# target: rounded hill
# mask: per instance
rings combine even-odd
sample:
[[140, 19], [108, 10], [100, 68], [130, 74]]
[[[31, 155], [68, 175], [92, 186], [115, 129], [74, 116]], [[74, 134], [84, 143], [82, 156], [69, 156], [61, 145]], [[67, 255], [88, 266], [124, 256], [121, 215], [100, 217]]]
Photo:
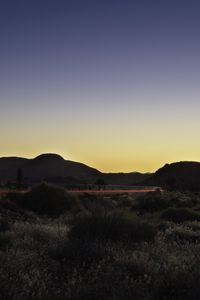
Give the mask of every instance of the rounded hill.
[[64, 159], [62, 156], [61, 156], [57, 154], [51, 153], [44, 153], [46, 154], [42, 154], [36, 157], [32, 160], [32, 162], [36, 162], [40, 163], [47, 162], [60, 162], [62, 161], [63, 163]]

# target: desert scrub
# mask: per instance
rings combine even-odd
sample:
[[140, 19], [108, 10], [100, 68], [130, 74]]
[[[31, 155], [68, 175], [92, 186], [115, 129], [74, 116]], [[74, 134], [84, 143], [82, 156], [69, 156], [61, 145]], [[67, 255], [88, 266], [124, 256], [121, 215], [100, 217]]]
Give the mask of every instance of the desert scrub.
[[200, 204], [199, 197], [199, 195], [195, 195], [194, 193], [168, 192], [163, 192], [157, 191], [155, 192], [147, 193], [140, 196], [136, 198], [135, 202], [133, 204], [132, 209], [140, 211], [142, 213], [151, 213], [161, 211], [168, 208], [193, 208], [198, 205]]
[[184, 267], [178, 267], [174, 268], [174, 266], [170, 265], [160, 274], [159, 278], [155, 279], [152, 283], [152, 287], [151, 291], [152, 299], [159, 300], [193, 300], [198, 299], [199, 295], [200, 274], [199, 270], [199, 266], [195, 266], [191, 267], [184, 264]]
[[116, 241], [142, 242], [149, 242], [153, 240], [156, 234], [156, 230], [153, 225], [129, 218], [122, 214], [112, 213], [114, 214], [103, 214], [93, 215], [87, 216], [78, 220], [69, 233], [69, 239], [72, 240], [76, 239], [89, 241], [92, 240], [99, 240], [103, 241], [107, 240]]
[[132, 208], [132, 209], [141, 211], [142, 212], [150, 212], [159, 211], [164, 209], [170, 206], [170, 204], [168, 200], [164, 196], [161, 192], [157, 191], [155, 192], [150, 192], [136, 198], [135, 202]]
[[102, 260], [106, 259], [110, 261], [112, 258], [114, 254], [114, 248], [110, 245], [106, 243], [103, 243], [99, 241], [94, 241], [68, 240], [62, 250], [62, 252], [59, 248], [60, 252], [57, 251], [56, 253], [51, 253], [53, 259], [55, 259], [62, 262], [62, 264], [67, 266], [68, 270], [72, 270], [75, 268], [82, 268], [85, 270], [87, 269], [93, 264], [97, 265]]
[[10, 229], [10, 224], [8, 220], [8, 218], [4, 217], [3, 219], [1, 216], [0, 221], [0, 233], [3, 232], [4, 232]]
[[100, 213], [112, 211], [116, 206], [115, 204], [109, 196], [106, 197], [100, 194], [96, 193], [91, 194], [87, 193], [84, 193], [79, 196], [82, 207], [84, 210], [92, 213], [96, 212]]
[[196, 232], [200, 232], [200, 222], [196, 221], [192, 221], [194, 222], [188, 222], [187, 221], [186, 226], [195, 232], [198, 231]]
[[183, 223], [185, 224], [172, 224], [172, 226], [165, 231], [165, 238], [169, 241], [173, 241], [177, 243], [189, 243], [190, 246], [193, 243], [199, 243], [200, 241], [200, 228], [193, 230], [192, 224], [188, 223]]
[[69, 193], [63, 188], [56, 186], [48, 184], [40, 184], [32, 189], [31, 191], [23, 195], [18, 201], [24, 208], [29, 209], [41, 215], [48, 215], [56, 217], [60, 214], [64, 213], [66, 211], [77, 211], [81, 210], [81, 208], [79, 200], [76, 196]]
[[4, 251], [8, 250], [11, 246], [12, 248], [13, 241], [12, 243], [12, 238], [9, 232], [2, 233], [1, 231], [0, 236], [0, 250], [2, 251]]
[[188, 208], [169, 208], [161, 213], [161, 218], [164, 219], [179, 223], [187, 221], [200, 221], [200, 213], [192, 210]]
[[[197, 238], [200, 232], [200, 221], [187, 221], [179, 224], [166, 220], [157, 218], [158, 214], [151, 214], [141, 217], [137, 217], [134, 212], [127, 210], [125, 205], [125, 209], [110, 211], [102, 209], [103, 213], [93, 214], [89, 208], [77, 213], [70, 209], [57, 218], [34, 213], [34, 218], [30, 217], [28, 212], [26, 221], [9, 222], [10, 227], [1, 231], [0, 235], [8, 237], [13, 244], [0, 248], [0, 299], [5, 300], [93, 300], [133, 300], [199, 300], [200, 273], [200, 242]], [[151, 227], [156, 235], [151, 239], [143, 238], [147, 231], [146, 225]], [[156, 229], [149, 223], [144, 223], [143, 218], [155, 223]], [[93, 202], [95, 208], [96, 202], [101, 203], [99, 195]], [[1, 220], [6, 220], [4, 214]], [[12, 210], [8, 209], [7, 214]]]
[[68, 230], [68, 226], [64, 224], [57, 224], [54, 222], [51, 223], [49, 219], [49, 223], [34, 224], [26, 222], [27, 223], [18, 222], [14, 223], [11, 229], [10, 234], [12, 234], [15, 248], [20, 249], [25, 249], [32, 250], [37, 249], [38, 252], [46, 250], [48, 252], [50, 248], [57, 247], [61, 244], [64, 240]]
[[[125, 299], [130, 300], [153, 299], [160, 300], [193, 300], [198, 298], [200, 279], [199, 273], [200, 261], [199, 255], [200, 245], [193, 243], [180, 243], [175, 240], [166, 239], [165, 234], [157, 235], [153, 243], [128, 243], [124, 240], [118, 241], [86, 239], [68, 239], [65, 231], [57, 231], [55, 218], [43, 220], [41, 217], [38, 224], [17, 223], [10, 229], [14, 239], [14, 245], [5, 251], [0, 251], [0, 299], [7, 300], [21, 299], [26, 300], [63, 300], [67, 299], [72, 300], [94, 299], [115, 300]], [[49, 248], [61, 251], [53, 254], [65, 256], [53, 257], [49, 253]], [[186, 224], [177, 225], [171, 222], [172, 230], [176, 230]], [[28, 238], [33, 240], [33, 245], [29, 246]], [[37, 235], [31, 233], [36, 227]], [[38, 230], [41, 231], [38, 243]], [[59, 232], [60, 238], [56, 237]], [[59, 243], [64, 242], [62, 247]], [[62, 224], [58, 223], [61, 228]], [[66, 252], [62, 253], [65, 248]]]

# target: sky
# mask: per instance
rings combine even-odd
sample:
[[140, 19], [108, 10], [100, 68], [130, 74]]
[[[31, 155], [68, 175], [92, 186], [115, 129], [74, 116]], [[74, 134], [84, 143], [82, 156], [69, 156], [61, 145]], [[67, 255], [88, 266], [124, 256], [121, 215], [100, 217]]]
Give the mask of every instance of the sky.
[[66, 159], [83, 162], [105, 172], [130, 172], [134, 171], [151, 172], [167, 163], [184, 160], [200, 161], [200, 81], [200, 2], [193, 0], [69, 0], [0, 0], [0, 156], [9, 156], [34, 157], [42, 153], [58, 153]]

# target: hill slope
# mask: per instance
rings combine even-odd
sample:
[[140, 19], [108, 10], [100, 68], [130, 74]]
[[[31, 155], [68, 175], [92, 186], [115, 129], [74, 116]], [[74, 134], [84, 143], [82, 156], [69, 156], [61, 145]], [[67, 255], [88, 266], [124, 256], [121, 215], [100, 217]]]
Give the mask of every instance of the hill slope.
[[194, 162], [184, 161], [182, 162], [178, 162], [170, 164], [167, 164], [163, 167], [158, 170], [148, 179], [143, 182], [146, 185], [160, 186], [166, 188], [176, 189], [183, 190], [194, 190], [199, 191], [200, 189], [200, 163], [198, 162]]
[[142, 181], [149, 177], [149, 174], [133, 173], [126, 173], [106, 174], [99, 171], [84, 164], [77, 162], [65, 160], [59, 155], [49, 153], [51, 154], [44, 154], [40, 155], [33, 159], [20, 158], [16, 157], [10, 157], [0, 158], [0, 182], [4, 183], [8, 181], [12, 182], [16, 181], [18, 168], [21, 168], [23, 171], [24, 182], [31, 183], [43, 181], [43, 180], [53, 182], [70, 184], [79, 183], [94, 183], [98, 178], [104, 179], [106, 183], [113, 184], [126, 184], [130, 185], [136, 182]]

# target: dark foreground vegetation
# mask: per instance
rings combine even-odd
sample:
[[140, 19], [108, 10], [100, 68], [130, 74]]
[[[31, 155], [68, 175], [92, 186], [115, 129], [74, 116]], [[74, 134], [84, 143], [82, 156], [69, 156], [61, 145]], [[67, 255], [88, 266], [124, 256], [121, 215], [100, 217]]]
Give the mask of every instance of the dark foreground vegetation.
[[0, 199], [0, 299], [4, 300], [101, 300], [117, 300], [121, 299], [142, 300], [182, 300], [199, 299], [200, 285], [200, 194], [185, 192], [156, 192], [142, 195], [126, 194], [111, 195], [93, 194], [76, 195], [68, 193], [60, 188], [43, 184], [35, 188], [25, 195], [11, 194]]

